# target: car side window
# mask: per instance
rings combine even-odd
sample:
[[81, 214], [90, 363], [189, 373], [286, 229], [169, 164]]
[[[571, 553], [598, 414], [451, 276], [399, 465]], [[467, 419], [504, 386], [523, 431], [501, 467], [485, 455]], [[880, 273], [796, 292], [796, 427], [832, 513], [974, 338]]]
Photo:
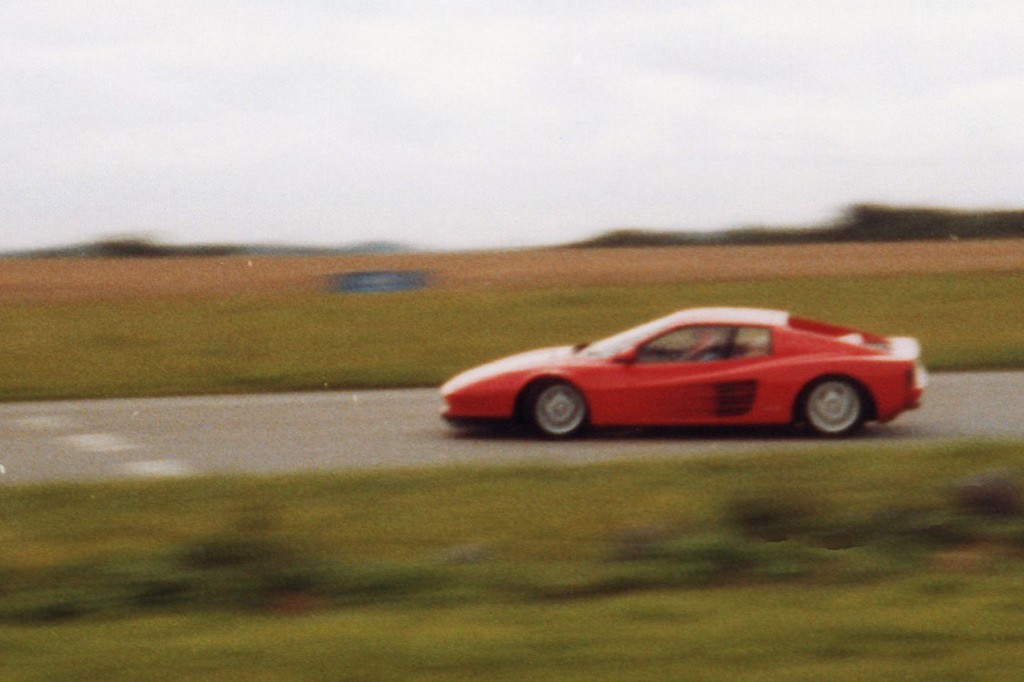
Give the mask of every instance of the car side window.
[[736, 329], [724, 326], [697, 326], [674, 329], [642, 345], [637, 352], [637, 363], [703, 362], [726, 359], [730, 357], [733, 336]]
[[738, 329], [733, 340], [733, 346], [731, 354], [731, 358], [751, 358], [767, 356], [771, 354], [771, 330], [763, 327], [743, 327]]
[[737, 327], [714, 325], [685, 327], [670, 331], [640, 346], [637, 351], [637, 363], [705, 362], [719, 360], [763, 357], [771, 354], [771, 329], [762, 327]]

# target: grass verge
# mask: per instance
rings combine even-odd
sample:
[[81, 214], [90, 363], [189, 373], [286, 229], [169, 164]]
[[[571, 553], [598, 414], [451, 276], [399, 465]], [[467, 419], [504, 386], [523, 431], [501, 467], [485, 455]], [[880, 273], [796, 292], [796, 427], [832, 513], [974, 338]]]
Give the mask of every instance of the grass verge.
[[381, 680], [609, 681], [634, 680], [770, 681], [973, 680], [1016, 682], [1024, 659], [1020, 644], [1024, 634], [1019, 614], [1024, 605], [1024, 583], [1016, 576], [913, 577], [844, 588], [789, 586], [638, 595], [604, 600], [550, 604], [470, 605], [443, 608], [363, 608], [305, 616], [214, 614], [168, 614], [124, 621], [74, 623], [52, 628], [0, 628], [0, 673], [7, 682], [58, 680], [105, 682], [148, 680], [298, 681]]
[[882, 278], [842, 277], [749, 282], [574, 288], [517, 291], [427, 292], [384, 295], [351, 295], [203, 300], [180, 299], [5, 307], [0, 310], [0, 399], [41, 399], [436, 385], [461, 369], [499, 356], [539, 346], [592, 340], [677, 309], [711, 304], [773, 307], [885, 334], [915, 335], [922, 341], [925, 363], [932, 369], [1024, 368], [1024, 272], [966, 275], [929, 275]]
[[484, 675], [497, 679], [864, 679], [975, 679], [1014, 679], [1022, 662], [1024, 521], [1019, 504], [985, 506], [962, 495], [965, 480], [985, 471], [1012, 482], [1024, 466], [1021, 445], [960, 445], [892, 449], [869, 445], [742, 457], [652, 461], [581, 467], [454, 468], [414, 471], [17, 487], [4, 490], [0, 575], [0, 673], [5, 680], [64, 679], [74, 670], [78, 679], [467, 679]]

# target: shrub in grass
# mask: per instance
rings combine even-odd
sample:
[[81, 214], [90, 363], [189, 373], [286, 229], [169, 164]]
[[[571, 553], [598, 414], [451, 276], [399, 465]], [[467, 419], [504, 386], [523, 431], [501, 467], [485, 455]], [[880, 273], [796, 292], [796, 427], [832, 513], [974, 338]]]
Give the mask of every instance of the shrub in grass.
[[666, 568], [664, 575], [666, 586], [700, 586], [729, 583], [751, 573], [758, 564], [758, 554], [755, 545], [746, 539], [724, 535], [707, 537], [689, 538], [663, 544], [656, 555], [657, 560]]
[[16, 585], [0, 599], [0, 619], [18, 622], [51, 622], [104, 613], [135, 611], [138, 605], [135, 601], [137, 585], [125, 580], [122, 572], [112, 570], [105, 562], [86, 561], [79, 563], [46, 569], [35, 569], [15, 579]]
[[778, 491], [773, 493], [750, 494], [738, 496], [727, 502], [725, 509], [726, 522], [745, 536], [767, 541], [780, 541], [806, 533], [813, 523], [817, 512], [816, 507], [805, 495], [784, 491]]
[[141, 609], [145, 610], [171, 607], [187, 602], [191, 592], [190, 576], [165, 556], [138, 556], [132, 557], [113, 558], [106, 561], [102, 569], [105, 584], [116, 590], [118, 597], [116, 606], [124, 610]]
[[66, 620], [83, 616], [98, 611], [97, 596], [94, 590], [81, 587], [62, 587], [57, 586], [21, 591], [6, 595], [0, 602], [0, 617], [7, 621], [30, 624], [47, 623]]
[[224, 533], [197, 539], [186, 544], [179, 550], [179, 561], [184, 568], [192, 570], [218, 570], [247, 569], [255, 571], [263, 571], [293, 565], [304, 558], [297, 548], [278, 540], [273, 540], [266, 537], [244, 533]]
[[179, 556], [183, 567], [189, 571], [198, 602], [214, 605], [258, 607], [305, 595], [322, 599], [325, 603], [342, 604], [378, 603], [426, 593], [439, 588], [445, 582], [441, 568], [417, 564], [353, 564], [330, 562], [299, 547], [260, 533], [241, 532], [202, 538], [183, 547]]
[[956, 483], [954, 487], [955, 506], [963, 512], [987, 516], [1008, 517], [1021, 515], [1022, 503], [1019, 487], [1014, 477], [1008, 470], [986, 472], [966, 478]]
[[976, 541], [984, 535], [980, 524], [968, 517], [946, 509], [892, 508], [873, 515], [853, 531], [862, 545], [874, 547], [882, 551], [899, 555], [912, 555], [918, 553], [938, 550]]
[[733, 524], [744, 532], [737, 534], [727, 531], [715, 535], [672, 537], [665, 526], [628, 527], [613, 535], [610, 541], [612, 559], [622, 565], [606, 580], [623, 589], [706, 586], [746, 580], [778, 582], [811, 576], [825, 561], [829, 551], [797, 541], [784, 541], [786, 537], [806, 528], [810, 505], [790, 505], [775, 498], [742, 498], [729, 507]]
[[611, 560], [620, 561], [630, 561], [654, 558], [659, 554], [661, 546], [671, 537], [667, 528], [659, 525], [647, 525], [624, 527], [613, 533], [609, 540]]
[[186, 544], [176, 552], [175, 563], [187, 577], [189, 600], [196, 605], [246, 607], [260, 607], [284, 594], [318, 594], [326, 590], [331, 580], [331, 570], [320, 558], [303, 551], [297, 546], [261, 533], [243, 532], [231, 532], [197, 539]]
[[811, 546], [799, 541], [762, 542], [731, 536], [720, 536], [685, 540], [665, 548], [664, 560], [670, 560], [675, 569], [670, 586], [710, 586], [737, 582], [774, 583], [811, 578], [820, 572], [828, 563], [834, 563], [835, 558], [829, 550]]
[[783, 541], [761, 544], [757, 549], [757, 563], [753, 572], [756, 579], [760, 582], [779, 583], [812, 578], [820, 574], [826, 567], [839, 561], [833, 551], [818, 547], [809, 546], [803, 542]]
[[342, 565], [334, 566], [323, 574], [321, 583], [316, 586], [333, 604], [363, 604], [392, 602], [404, 599], [428, 596], [433, 593], [443, 592], [450, 583], [443, 568], [416, 563], [402, 564], [384, 564]]

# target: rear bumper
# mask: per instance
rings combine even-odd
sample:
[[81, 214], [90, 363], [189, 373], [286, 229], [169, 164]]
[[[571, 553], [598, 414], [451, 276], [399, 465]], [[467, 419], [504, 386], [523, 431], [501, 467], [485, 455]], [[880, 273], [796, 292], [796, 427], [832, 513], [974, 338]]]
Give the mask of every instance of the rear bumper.
[[909, 410], [918, 409], [921, 405], [921, 399], [923, 394], [923, 390], [915, 390], [909, 395], [904, 409]]
[[917, 362], [914, 367], [910, 389], [908, 392], [907, 409], [915, 409], [920, 406], [923, 393], [929, 382], [929, 376], [927, 371], [921, 363]]
[[906, 397], [903, 409], [908, 410], [916, 409], [920, 406], [925, 387], [927, 387], [929, 378], [926, 369], [919, 363], [915, 363], [913, 369], [908, 372]]

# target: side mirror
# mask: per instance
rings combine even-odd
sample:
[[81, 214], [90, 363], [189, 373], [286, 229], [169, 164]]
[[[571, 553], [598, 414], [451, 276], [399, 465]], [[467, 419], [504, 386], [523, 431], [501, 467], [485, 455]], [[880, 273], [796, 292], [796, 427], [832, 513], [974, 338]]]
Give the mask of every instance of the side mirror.
[[611, 357], [611, 361], [618, 364], [634, 364], [637, 360], [637, 352], [635, 348], [631, 348], [620, 352]]

